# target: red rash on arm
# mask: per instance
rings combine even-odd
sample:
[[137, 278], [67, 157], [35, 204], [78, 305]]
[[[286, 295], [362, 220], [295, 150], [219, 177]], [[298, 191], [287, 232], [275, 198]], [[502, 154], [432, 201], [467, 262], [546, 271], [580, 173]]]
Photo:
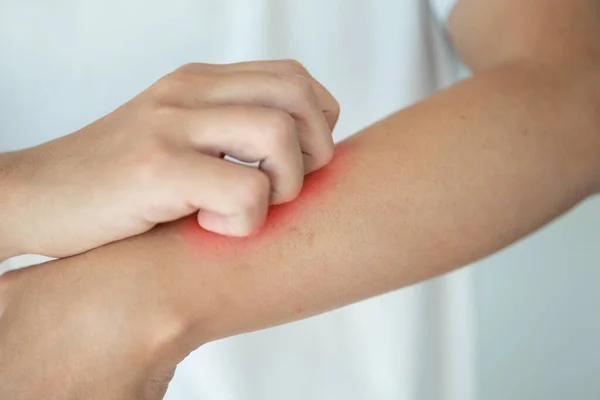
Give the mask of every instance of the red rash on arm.
[[218, 253], [222, 251], [230, 251], [234, 248], [238, 249], [244, 246], [277, 234], [286, 229], [292, 231], [296, 229], [297, 220], [304, 212], [308, 212], [308, 206], [314, 203], [327, 194], [330, 189], [335, 186], [337, 180], [346, 162], [347, 146], [341, 145], [336, 148], [335, 156], [328, 165], [306, 176], [300, 195], [294, 201], [283, 204], [271, 206], [264, 224], [257, 232], [247, 237], [233, 237], [217, 234], [206, 230], [198, 225], [195, 214], [180, 221], [180, 231], [184, 238], [195, 247], [205, 251], [210, 251]]

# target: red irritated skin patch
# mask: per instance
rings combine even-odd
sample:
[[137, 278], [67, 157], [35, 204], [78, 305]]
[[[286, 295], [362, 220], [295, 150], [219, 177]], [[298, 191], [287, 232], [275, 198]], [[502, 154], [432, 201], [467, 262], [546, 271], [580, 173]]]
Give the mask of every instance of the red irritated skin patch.
[[286, 230], [297, 230], [297, 222], [305, 213], [309, 212], [310, 205], [320, 201], [331, 190], [344, 168], [346, 161], [346, 148], [338, 145], [335, 156], [328, 165], [306, 176], [300, 195], [293, 201], [283, 204], [271, 206], [264, 224], [258, 231], [246, 237], [233, 237], [217, 234], [206, 230], [199, 226], [195, 215], [186, 218], [180, 222], [180, 232], [186, 241], [206, 255], [213, 253], [222, 256], [223, 252], [229, 252], [237, 250], [243, 250], [246, 246], [254, 244], [264, 239], [277, 235]]

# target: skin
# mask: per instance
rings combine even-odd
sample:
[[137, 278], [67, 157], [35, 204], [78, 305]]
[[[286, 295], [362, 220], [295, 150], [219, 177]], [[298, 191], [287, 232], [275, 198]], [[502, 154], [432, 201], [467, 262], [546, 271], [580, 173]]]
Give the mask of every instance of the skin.
[[310, 215], [313, 211], [315, 201], [322, 202], [330, 196], [335, 196], [331, 189], [347, 170], [351, 155], [347, 154], [347, 147], [338, 145], [336, 150], [335, 157], [329, 165], [308, 175], [305, 180], [300, 195], [292, 202], [270, 207], [265, 223], [258, 231], [251, 235], [241, 238], [216, 235], [214, 233], [198, 227], [190, 217], [178, 223], [180, 232], [186, 239], [189, 245], [195, 247], [205, 256], [209, 254], [219, 257], [225, 252], [248, 248], [260, 244], [268, 245], [270, 241], [275, 240], [291, 226], [294, 231], [298, 222]]
[[[211, 340], [303, 318], [436, 276], [492, 253], [530, 233], [588, 197], [600, 192], [600, 63], [598, 3], [594, 1], [510, 0], [460, 1], [451, 21], [454, 43], [475, 71], [474, 77], [371, 126], [339, 145], [329, 166], [307, 177], [306, 190], [297, 201], [274, 210], [263, 232], [244, 239], [218, 237], [197, 228], [191, 219], [160, 226], [146, 234], [106, 246], [84, 254], [8, 275], [1, 285], [5, 307], [0, 323], [0, 393], [9, 398], [160, 399], [178, 362], [194, 349]], [[496, 35], [500, 26], [514, 26], [509, 35]], [[57, 386], [52, 376], [68, 376]], [[571, 27], [565, 31], [555, 31], [555, 25]]]
[[[13, 189], [0, 199], [0, 260], [15, 255], [31, 253], [57, 257], [69, 256], [118, 240], [148, 231], [158, 223], [176, 220], [193, 212], [197, 212], [197, 224], [207, 230], [225, 235], [247, 236], [263, 224], [269, 205], [289, 202], [298, 195], [305, 175], [327, 164], [333, 155], [332, 130], [337, 120], [339, 106], [333, 97], [297, 62], [285, 60], [222, 65], [188, 64], [159, 80], [145, 91], [110, 114], [74, 133], [29, 149], [0, 155], [0, 181]], [[246, 162], [259, 162], [259, 169], [221, 159], [225, 154]]]

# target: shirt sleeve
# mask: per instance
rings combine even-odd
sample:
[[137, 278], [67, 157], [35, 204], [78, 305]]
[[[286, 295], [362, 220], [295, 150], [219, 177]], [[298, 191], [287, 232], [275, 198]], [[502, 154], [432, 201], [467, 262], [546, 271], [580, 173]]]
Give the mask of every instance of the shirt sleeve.
[[429, 0], [432, 10], [436, 18], [441, 25], [445, 27], [447, 26], [447, 22], [454, 7], [458, 2], [458, 0]]

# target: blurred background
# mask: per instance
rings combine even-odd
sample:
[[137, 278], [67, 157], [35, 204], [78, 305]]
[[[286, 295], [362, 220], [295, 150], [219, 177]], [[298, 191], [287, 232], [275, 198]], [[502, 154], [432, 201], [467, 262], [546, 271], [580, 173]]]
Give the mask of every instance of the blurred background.
[[473, 269], [473, 281], [476, 339], [475, 349], [479, 391], [481, 399], [596, 399], [600, 397], [600, 199], [596, 198], [584, 204], [541, 231], [508, 249], [477, 264]]
[[[341, 338], [316, 328], [318, 321], [343, 321], [342, 329], [361, 331], [361, 325], [349, 325], [347, 315], [376, 314], [378, 302], [397, 300], [399, 321], [412, 321], [420, 327], [413, 334], [425, 337], [419, 348], [406, 347], [422, 362], [422, 376], [440, 385], [417, 399], [437, 399], [440, 391], [452, 391], [453, 385], [462, 385], [455, 399], [518, 400], [600, 399], [600, 198], [593, 198], [529, 238], [466, 269], [432, 281], [300, 323], [211, 344], [185, 361], [189, 366], [212, 354], [215, 361], [208, 376], [221, 368], [267, 381], [269, 377], [254, 375], [254, 364], [242, 365], [234, 359], [223, 358], [221, 349], [254, 349], [276, 377], [278, 372], [301, 381], [304, 371], [293, 368], [296, 357], [301, 357], [306, 349], [289, 341], [315, 332], [325, 350], [340, 345]], [[356, 8], [348, 22], [317, 33], [311, 26], [315, 16], [307, 12], [278, 25], [287, 35], [275, 35], [266, 21], [274, 15], [256, 12], [250, 2], [232, 1], [230, 13], [215, 14], [222, 26], [227, 47], [216, 46], [209, 35], [194, 38], [194, 29], [203, 24], [201, 11], [194, 17], [183, 1], [165, 2], [119, 1], [73, 3], [0, 0], [0, 151], [13, 150], [71, 132], [112, 110], [171, 69], [189, 61], [230, 62], [247, 59], [295, 57], [303, 62], [341, 97], [344, 111], [338, 132], [353, 132], [426, 93], [403, 86], [404, 98], [380, 96], [389, 92], [388, 82], [371, 88], [343, 77], [374, 73], [363, 59], [329, 68], [344, 45], [338, 40], [323, 50], [328, 57], [312, 58], [312, 54], [285, 50], [286, 43], [294, 45], [338, 32], [359, 55], [370, 50], [362, 31], [382, 39], [382, 50], [396, 46], [392, 40], [396, 24], [409, 26], [415, 18], [430, 18], [424, 2], [397, 0], [392, 12], [379, 1], [372, 1], [378, 23], [360, 24], [360, 17], [369, 2], [353, 1], [306, 2], [321, 10], [326, 20], [344, 8]], [[411, 71], [412, 82], [434, 73], [441, 88], [451, 83], [457, 70], [465, 77], [441, 27], [426, 32], [425, 39], [415, 44], [425, 49], [419, 53], [430, 67]], [[345, 382], [335, 373], [345, 365], [323, 366], [323, 380], [338, 387]], [[195, 380], [190, 368], [182, 368], [173, 385], [185, 394], [186, 379]], [[0, 266], [5, 269], [36, 262], [40, 258], [26, 256]], [[404, 311], [402, 304], [418, 293], [418, 308]], [[285, 341], [280, 345], [291, 353], [276, 355], [277, 335]], [[360, 101], [375, 92], [380, 100], [377, 104]], [[207, 2], [207, 9], [221, 11], [215, 2]], [[414, 53], [399, 54], [398, 59], [413, 57]], [[252, 4], [272, 5], [281, 3], [263, 1]], [[269, 365], [268, 356], [278, 360]], [[427, 58], [435, 49], [437, 57]], [[411, 14], [400, 22], [393, 20]], [[278, 378], [268, 384], [278, 385]]]

